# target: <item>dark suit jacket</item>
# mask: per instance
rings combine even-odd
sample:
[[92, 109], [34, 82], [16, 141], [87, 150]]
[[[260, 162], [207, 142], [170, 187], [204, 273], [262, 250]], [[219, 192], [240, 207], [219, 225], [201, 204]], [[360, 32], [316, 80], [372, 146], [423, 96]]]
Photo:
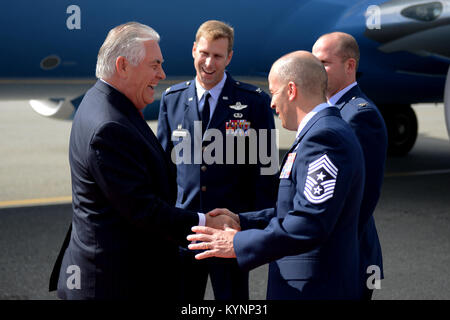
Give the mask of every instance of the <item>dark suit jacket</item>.
[[[362, 150], [351, 128], [341, 117], [337, 108], [329, 107], [315, 114], [302, 131], [289, 152], [295, 156], [290, 172], [287, 176], [282, 173], [280, 177], [277, 206], [272, 209], [240, 214], [241, 220], [245, 220], [250, 228], [255, 221], [255, 227], [259, 227], [265, 218], [275, 216], [264, 230], [251, 229], [236, 233], [234, 240], [234, 247], [238, 263], [243, 269], [251, 269], [270, 261], [267, 295], [268, 299], [360, 299], [359, 272], [358, 224], [364, 181], [364, 166]], [[285, 158], [281, 168], [290, 169]]]
[[373, 102], [367, 98], [357, 84], [340, 98], [336, 105], [340, 109], [342, 118], [350, 124], [354, 131], [358, 139], [363, 150], [366, 170], [366, 178], [360, 216], [359, 227], [359, 235], [362, 279], [361, 280], [362, 285], [366, 286], [367, 277], [372, 274], [367, 274], [367, 266], [376, 265], [380, 268], [382, 278], [383, 276], [382, 251], [375, 224], [373, 214], [381, 193], [381, 189], [383, 180], [387, 148], [387, 130], [383, 118], [381, 114]]
[[[61, 248], [62, 261], [56, 261], [55, 272], [59, 269], [58, 296], [64, 299], [121, 299], [133, 298], [154, 299], [154, 293], [159, 300], [172, 298], [178, 271], [176, 267], [177, 245], [184, 243], [191, 227], [198, 224], [198, 213], [183, 210], [174, 207], [176, 196], [176, 174], [174, 165], [167, 158], [155, 136], [132, 102], [117, 90], [99, 80], [86, 94], [74, 118], [71, 133], [69, 158], [71, 167], [73, 208], [72, 230], [67, 248]], [[81, 272], [81, 289], [70, 289], [66, 282], [71, 281], [70, 266], [78, 266]]]

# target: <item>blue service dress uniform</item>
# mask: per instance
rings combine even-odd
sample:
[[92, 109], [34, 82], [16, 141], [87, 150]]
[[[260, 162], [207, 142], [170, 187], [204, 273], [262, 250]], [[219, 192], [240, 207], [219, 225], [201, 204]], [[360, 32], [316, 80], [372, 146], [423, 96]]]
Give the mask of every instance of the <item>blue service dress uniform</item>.
[[[187, 161], [177, 164], [177, 173], [178, 195], [176, 205], [181, 208], [200, 211], [206, 213], [215, 208], [227, 208], [234, 212], [258, 210], [273, 206], [276, 199], [278, 168], [278, 151], [274, 147], [272, 159], [275, 170], [272, 174], [261, 174], [262, 165], [258, 155], [256, 163], [250, 159], [259, 154], [262, 141], [268, 151], [263, 153], [270, 156], [270, 130], [275, 128], [273, 114], [271, 109], [269, 96], [256, 86], [234, 80], [227, 72], [227, 77], [207, 130], [214, 129], [223, 139], [223, 146], [212, 151], [213, 144], [218, 142], [215, 138], [202, 142], [201, 133], [195, 131], [195, 122], [201, 123], [196, 94], [195, 80], [174, 85], [163, 94], [161, 100], [157, 136], [164, 150], [175, 160], [186, 156], [186, 150], [179, 152], [172, 152], [181, 143], [186, 143], [186, 136], [190, 137], [191, 152]], [[203, 299], [208, 271], [210, 275], [215, 297], [219, 300], [236, 299], [248, 299], [248, 272], [239, 269], [235, 260], [219, 259], [215, 258], [199, 261], [194, 259], [194, 253], [185, 248], [180, 248], [180, 255], [182, 262], [179, 267], [184, 279], [184, 295], [181, 299]], [[254, 129], [258, 134], [258, 143], [250, 142], [250, 137], [245, 137], [249, 129]], [[239, 131], [244, 134], [245, 148], [238, 148], [238, 137], [232, 137]], [[267, 140], [259, 136], [259, 129], [268, 129]], [[217, 156], [215, 164], [200, 156], [205, 155]], [[227, 146], [226, 140], [231, 137], [235, 141], [234, 147]], [[245, 164], [239, 163], [243, 150], [245, 155]]]
[[283, 161], [280, 176], [277, 207], [257, 212], [241, 213], [240, 218], [247, 228], [260, 227], [265, 219], [274, 215], [265, 229], [249, 229], [236, 233], [234, 240], [234, 248], [239, 266], [248, 270], [270, 262], [267, 295], [268, 299], [360, 299], [359, 278], [358, 224], [365, 174], [362, 150], [351, 128], [341, 117], [337, 108], [328, 107], [314, 115], [302, 130]]
[[367, 274], [367, 268], [374, 265], [380, 267], [381, 278], [384, 277], [383, 271], [382, 252], [373, 214], [380, 196], [383, 180], [388, 141], [386, 125], [381, 114], [375, 105], [361, 90], [358, 85], [353, 87], [338, 100], [336, 105], [340, 110], [342, 118], [350, 124], [354, 131], [358, 139], [363, 150], [366, 170], [366, 179], [361, 207], [360, 219], [358, 228], [359, 232], [361, 267], [361, 284], [364, 292], [367, 288], [367, 279], [372, 273]]

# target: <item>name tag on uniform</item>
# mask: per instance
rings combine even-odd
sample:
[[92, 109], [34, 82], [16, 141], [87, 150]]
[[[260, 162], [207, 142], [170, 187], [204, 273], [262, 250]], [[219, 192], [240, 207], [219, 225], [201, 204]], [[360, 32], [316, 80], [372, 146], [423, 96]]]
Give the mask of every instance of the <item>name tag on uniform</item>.
[[280, 179], [286, 179], [290, 176], [294, 162], [296, 155], [296, 153], [290, 153], [289, 152], [288, 157], [284, 165], [280, 175]]
[[187, 130], [183, 129], [182, 129], [181, 125], [178, 125], [178, 128], [172, 132], [172, 141], [178, 141], [179, 138], [183, 138], [187, 136]]

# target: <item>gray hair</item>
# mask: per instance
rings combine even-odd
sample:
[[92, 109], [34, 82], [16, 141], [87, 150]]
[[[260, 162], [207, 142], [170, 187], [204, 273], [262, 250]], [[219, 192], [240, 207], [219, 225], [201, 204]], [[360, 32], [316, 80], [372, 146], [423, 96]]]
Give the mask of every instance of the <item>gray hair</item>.
[[118, 26], [110, 30], [105, 40], [98, 53], [96, 68], [96, 78], [109, 78], [113, 76], [115, 72], [115, 67], [116, 59], [121, 56], [125, 57], [132, 65], [138, 65], [144, 58], [146, 53], [143, 42], [153, 40], [159, 42], [160, 38], [159, 34], [149, 26], [135, 22], [129, 22]]
[[308, 52], [304, 51], [297, 51], [286, 55], [277, 60], [274, 64], [275, 69], [280, 79], [286, 82], [293, 82], [306, 94], [311, 96], [313, 95], [317, 95], [325, 98], [325, 94], [326, 92], [328, 79], [326, 71], [322, 63], [318, 59]]

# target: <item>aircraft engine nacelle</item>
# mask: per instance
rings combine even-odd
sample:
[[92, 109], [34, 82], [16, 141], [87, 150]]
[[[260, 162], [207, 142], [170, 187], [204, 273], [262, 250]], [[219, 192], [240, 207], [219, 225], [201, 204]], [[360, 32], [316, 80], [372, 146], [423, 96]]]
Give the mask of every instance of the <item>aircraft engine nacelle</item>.
[[72, 119], [74, 113], [76, 108], [72, 102], [68, 99], [47, 99], [43, 100], [29, 100], [29, 102], [34, 111], [43, 116], [57, 119], [66, 120]]
[[446, 125], [449, 137], [450, 139], [450, 66], [447, 74], [445, 87], [444, 96], [444, 105]]

